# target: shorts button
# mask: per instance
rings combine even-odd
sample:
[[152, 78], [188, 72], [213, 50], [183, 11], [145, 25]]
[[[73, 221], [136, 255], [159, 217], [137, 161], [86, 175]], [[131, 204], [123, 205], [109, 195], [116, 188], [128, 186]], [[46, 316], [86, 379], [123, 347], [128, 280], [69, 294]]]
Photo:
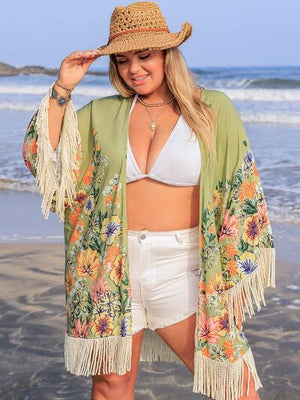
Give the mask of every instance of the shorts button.
[[146, 235], [145, 234], [141, 234], [140, 236], [140, 240], [141, 238], [142, 240], [146, 238]]

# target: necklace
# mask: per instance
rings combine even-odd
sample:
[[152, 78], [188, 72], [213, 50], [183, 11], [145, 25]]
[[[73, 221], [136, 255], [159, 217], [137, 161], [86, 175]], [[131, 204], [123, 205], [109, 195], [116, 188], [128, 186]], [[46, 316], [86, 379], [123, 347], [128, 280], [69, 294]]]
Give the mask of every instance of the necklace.
[[[145, 107], [146, 110], [149, 116], [151, 121], [148, 126], [149, 126], [149, 129], [155, 133], [156, 127], [156, 122], [153, 120], [149, 110]], [[165, 110], [166, 107], [166, 105], [156, 117], [156, 120], [160, 114]]]
[[155, 133], [156, 127], [156, 123], [153, 119], [151, 115], [149, 109], [148, 111], [147, 107], [153, 107], [164, 106], [164, 107], [161, 111], [156, 117], [156, 119], [158, 118], [161, 113], [165, 110], [166, 106], [174, 100], [175, 96], [172, 95], [170, 99], [169, 98], [166, 102], [160, 103], [154, 103], [152, 104], [146, 103], [139, 97], [137, 97], [137, 99], [143, 106], [144, 104], [145, 109], [149, 116], [151, 121], [148, 126], [151, 131], [153, 131], [153, 135]]
[[164, 106], [172, 102], [175, 98], [175, 97], [173, 94], [167, 101], [159, 103], [147, 103], [143, 101], [140, 97], [138, 97], [138, 101], [146, 107], [155, 107]]

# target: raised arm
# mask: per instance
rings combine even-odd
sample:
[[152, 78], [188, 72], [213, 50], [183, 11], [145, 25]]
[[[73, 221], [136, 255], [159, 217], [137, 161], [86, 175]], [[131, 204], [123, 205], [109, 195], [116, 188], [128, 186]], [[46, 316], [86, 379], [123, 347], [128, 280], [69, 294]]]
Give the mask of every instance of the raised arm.
[[[53, 87], [58, 94], [58, 96], [62, 96], [68, 99], [71, 92], [80, 81], [82, 80], [91, 64], [95, 61], [98, 56], [98, 50], [87, 50], [85, 51], [76, 51], [72, 53], [63, 60], [60, 67], [57, 80]], [[58, 144], [60, 136], [62, 124], [67, 103], [63, 105], [59, 105], [57, 99], [50, 97], [49, 102], [48, 118], [49, 124], [49, 136], [52, 147], [55, 150]]]
[[[97, 50], [74, 51], [62, 61], [56, 82], [52, 84], [48, 92], [43, 98], [37, 110], [33, 116], [27, 128], [23, 148], [23, 155], [26, 166], [36, 178], [36, 182], [42, 196], [42, 209], [46, 219], [50, 210], [57, 212], [63, 221], [65, 197], [70, 201], [74, 193], [74, 183], [72, 179], [72, 171], [78, 167], [77, 156], [80, 145], [80, 133], [78, 132], [77, 115], [70, 96], [71, 91], [83, 78], [92, 62], [99, 56]], [[67, 102], [62, 105], [61, 97], [66, 98]], [[53, 91], [56, 97], [52, 97]], [[52, 208], [53, 200], [55, 204]]]

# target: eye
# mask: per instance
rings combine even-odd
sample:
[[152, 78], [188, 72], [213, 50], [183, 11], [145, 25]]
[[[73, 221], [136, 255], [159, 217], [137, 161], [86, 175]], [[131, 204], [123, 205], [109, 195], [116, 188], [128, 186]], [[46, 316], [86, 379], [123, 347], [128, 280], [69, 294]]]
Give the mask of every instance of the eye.
[[118, 59], [120, 60], [116, 59], [117, 64], [123, 64], [128, 60], [122, 60]]
[[140, 55], [139, 56], [140, 59], [145, 59], [149, 57], [151, 53], [149, 53]]

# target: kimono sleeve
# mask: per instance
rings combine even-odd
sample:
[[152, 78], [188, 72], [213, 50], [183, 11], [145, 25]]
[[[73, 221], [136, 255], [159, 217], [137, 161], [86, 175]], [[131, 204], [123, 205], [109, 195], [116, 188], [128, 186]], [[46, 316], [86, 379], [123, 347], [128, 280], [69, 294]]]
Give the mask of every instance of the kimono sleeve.
[[222, 133], [222, 151], [226, 150], [226, 156], [219, 167], [222, 171], [225, 184], [222, 188], [222, 204], [217, 234], [221, 259], [222, 273], [225, 284], [225, 293], [228, 307], [229, 321], [230, 327], [237, 323], [241, 324], [245, 319], [246, 312], [251, 316], [255, 314], [254, 304], [259, 312], [262, 301], [265, 306], [264, 291], [265, 287], [275, 287], [275, 251], [272, 230], [265, 196], [260, 177], [247, 134], [237, 110], [228, 96], [224, 94], [222, 110], [219, 120], [219, 128]]
[[64, 115], [57, 154], [54, 152], [50, 143], [48, 125], [48, 116], [49, 100], [53, 84], [42, 100], [37, 111], [34, 114], [26, 130], [23, 146], [23, 156], [26, 166], [36, 179], [36, 183], [42, 196], [42, 203], [41, 207], [45, 218], [47, 219], [50, 211], [57, 213], [63, 222], [65, 210], [71, 203], [76, 192], [75, 190], [84, 157], [83, 152], [82, 137], [89, 132], [88, 125], [82, 136], [79, 130], [79, 121], [89, 121], [90, 107], [90, 103], [83, 107], [77, 112], [74, 107], [72, 101], [68, 102]]

